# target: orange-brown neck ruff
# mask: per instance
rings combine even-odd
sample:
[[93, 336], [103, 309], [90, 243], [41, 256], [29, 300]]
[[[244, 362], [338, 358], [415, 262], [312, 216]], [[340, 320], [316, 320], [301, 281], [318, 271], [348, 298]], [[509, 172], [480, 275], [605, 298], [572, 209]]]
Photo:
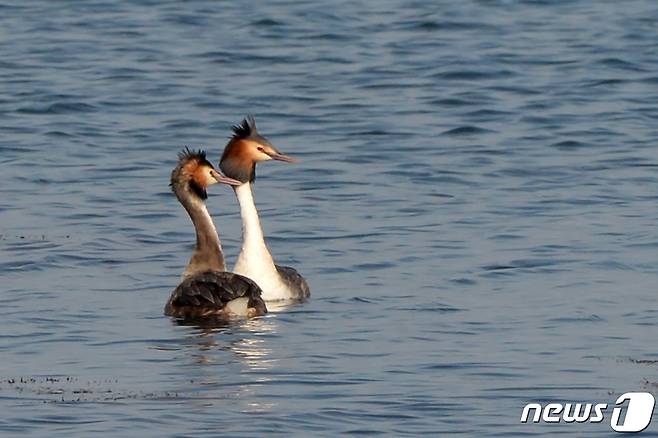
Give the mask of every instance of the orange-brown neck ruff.
[[170, 185], [174, 191], [178, 196], [182, 189], [187, 189], [203, 200], [207, 199], [206, 189], [209, 183], [207, 176], [204, 176], [205, 170], [209, 171], [213, 168], [211, 163], [207, 159], [204, 151], [196, 151], [185, 148], [179, 155], [179, 162], [175, 169], [172, 171]]
[[206, 200], [208, 196], [206, 190], [209, 184], [208, 177], [211, 167], [202, 164], [197, 166], [196, 168], [192, 170], [192, 176], [190, 182], [190, 187], [194, 193], [198, 195], [201, 199]]
[[256, 162], [249, 150], [248, 140], [238, 139], [232, 139], [226, 147], [222, 156], [219, 166], [221, 170], [227, 177], [235, 179], [244, 183], [254, 181], [256, 176], [255, 170]]

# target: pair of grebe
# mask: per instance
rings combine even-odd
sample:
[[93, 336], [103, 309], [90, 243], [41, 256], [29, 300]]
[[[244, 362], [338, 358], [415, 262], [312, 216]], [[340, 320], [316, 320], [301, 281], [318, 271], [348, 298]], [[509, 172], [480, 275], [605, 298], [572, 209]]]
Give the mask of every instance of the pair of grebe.
[[[211, 316], [225, 318], [236, 316], [259, 316], [268, 312], [264, 301], [301, 300], [309, 298], [310, 290], [304, 278], [293, 268], [276, 265], [266, 245], [252, 193], [256, 164], [263, 161], [276, 160], [291, 163], [297, 160], [279, 152], [267, 139], [258, 133], [254, 119], [250, 116], [234, 127], [232, 137], [226, 146], [220, 160], [219, 166], [224, 175], [220, 174], [206, 158], [205, 152], [186, 149], [179, 154], [179, 161], [171, 176], [171, 188], [189, 215], [196, 230], [196, 247], [184, 272], [181, 284], [175, 289], [165, 307], [165, 314], [180, 317], [200, 317]], [[240, 206], [243, 232], [243, 243], [233, 272], [227, 272], [220, 241], [217, 231], [205, 203], [208, 186], [217, 183], [226, 184], [233, 187]]]

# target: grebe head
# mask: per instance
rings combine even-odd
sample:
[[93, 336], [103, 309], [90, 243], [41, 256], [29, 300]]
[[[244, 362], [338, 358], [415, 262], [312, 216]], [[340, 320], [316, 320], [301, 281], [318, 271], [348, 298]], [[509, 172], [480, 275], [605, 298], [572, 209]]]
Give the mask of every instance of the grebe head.
[[248, 116], [240, 124], [233, 126], [233, 135], [226, 147], [220, 160], [219, 168], [229, 177], [240, 181], [243, 183], [255, 181], [255, 165], [260, 162], [274, 160], [290, 163], [294, 163], [299, 160], [283, 154], [279, 151], [264, 137], [258, 133], [253, 116]]
[[177, 166], [172, 172], [170, 185], [175, 193], [178, 195], [183, 191], [196, 196], [203, 200], [207, 198], [206, 188], [213, 184], [219, 183], [231, 185], [240, 185], [241, 182], [220, 174], [206, 158], [205, 151], [200, 150], [196, 151], [188, 149], [187, 147], [178, 154], [179, 161]]

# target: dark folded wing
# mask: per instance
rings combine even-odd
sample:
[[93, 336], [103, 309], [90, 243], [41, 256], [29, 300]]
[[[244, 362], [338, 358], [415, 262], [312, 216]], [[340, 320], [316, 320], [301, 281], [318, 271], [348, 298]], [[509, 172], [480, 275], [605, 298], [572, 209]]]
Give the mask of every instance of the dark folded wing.
[[181, 313], [197, 313], [202, 314], [221, 310], [229, 302], [237, 298], [245, 297], [249, 299], [248, 306], [257, 309], [259, 314], [266, 313], [265, 305], [261, 297], [261, 289], [256, 283], [246, 277], [228, 272], [208, 271], [185, 279], [173, 292], [165, 308], [165, 314], [170, 315]]
[[289, 287], [290, 289], [294, 291], [298, 294], [295, 298], [302, 300], [308, 298], [310, 295], [310, 289], [305, 279], [294, 268], [276, 265], [276, 269], [284, 281]]

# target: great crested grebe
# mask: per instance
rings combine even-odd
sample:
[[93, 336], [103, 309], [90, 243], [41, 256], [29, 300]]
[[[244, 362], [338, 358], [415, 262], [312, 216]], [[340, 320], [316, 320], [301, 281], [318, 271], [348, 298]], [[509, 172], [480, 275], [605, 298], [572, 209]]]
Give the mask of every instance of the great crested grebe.
[[255, 167], [258, 162], [276, 160], [292, 163], [298, 161], [293, 158], [282, 154], [265, 138], [258, 133], [254, 118], [249, 116], [233, 128], [233, 135], [226, 147], [220, 160], [220, 168], [226, 176], [238, 180], [243, 184], [233, 187], [239, 202], [243, 227], [243, 240], [242, 247], [233, 271], [253, 279], [263, 290], [262, 296], [266, 301], [287, 300], [302, 300], [310, 296], [310, 290], [306, 281], [294, 268], [275, 265], [272, 257], [266, 245], [252, 193], [251, 184], [255, 179]]
[[227, 272], [219, 238], [212, 219], [205, 204], [207, 186], [217, 183], [240, 185], [239, 181], [223, 176], [215, 170], [202, 151], [192, 151], [186, 148], [179, 154], [179, 161], [171, 175], [171, 187], [176, 196], [190, 216], [196, 231], [196, 245], [192, 256], [183, 274], [183, 280], [173, 292], [165, 307], [165, 314], [170, 316], [187, 317], [213, 316], [217, 317], [246, 316], [251, 317], [265, 314], [267, 310], [261, 295], [261, 288], [253, 281], [241, 275]]

